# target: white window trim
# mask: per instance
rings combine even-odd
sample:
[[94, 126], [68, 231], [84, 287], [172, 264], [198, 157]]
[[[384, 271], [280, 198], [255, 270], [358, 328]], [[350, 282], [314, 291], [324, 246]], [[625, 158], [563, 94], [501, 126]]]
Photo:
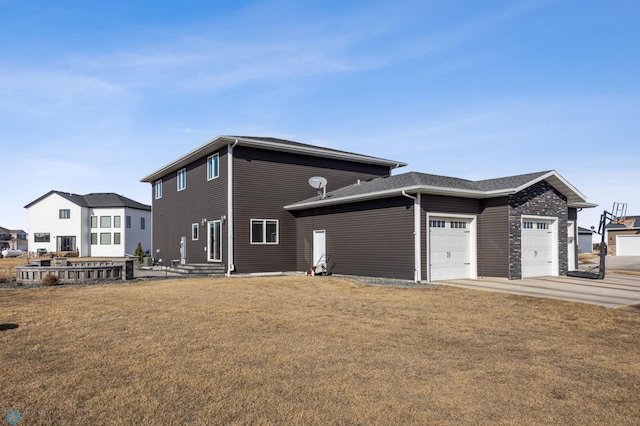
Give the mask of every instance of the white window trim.
[[[255, 245], [279, 245], [279, 234], [280, 230], [279, 225], [279, 220], [275, 219], [250, 219], [250, 244]], [[266, 222], [276, 222], [276, 242], [267, 242], [266, 233]], [[263, 233], [262, 238], [262, 242], [253, 242], [253, 221], [262, 222], [263, 226], [262, 233]]]
[[[177, 191], [181, 191], [185, 189], [186, 189], [186, 176], [187, 178], [186, 167], [182, 169], [177, 171], [176, 178], [177, 176]], [[183, 178], [182, 181], [183, 185], [182, 188], [180, 187], [181, 181], [180, 175], [183, 174]]]
[[156, 181], [154, 186], [155, 188], [155, 199], [161, 199], [162, 197], [162, 179], [160, 179]]
[[[222, 227], [222, 220], [215, 220], [213, 221], [207, 221], [207, 251], [208, 249], [207, 260], [209, 262], [222, 262], [223, 254], [223, 247], [222, 234], [223, 236]], [[217, 224], [220, 232], [220, 241], [218, 241], [220, 247], [219, 254], [219, 258], [213, 258], [214, 248], [211, 244], [211, 234], [213, 230], [212, 224], [214, 225]]]
[[[197, 223], [193, 223], [191, 233], [192, 241], [197, 241], [199, 238], [199, 224]], [[196, 231], [195, 234], [195, 239], [194, 236], [194, 230]]]
[[[209, 181], [215, 179], [219, 177], [220, 163], [219, 159], [219, 155], [220, 154], [216, 153], [207, 158], [207, 181]], [[215, 158], [217, 165], [217, 174], [214, 174], [215, 169], [213, 166], [213, 161], [210, 162], [210, 160], [214, 160]]]

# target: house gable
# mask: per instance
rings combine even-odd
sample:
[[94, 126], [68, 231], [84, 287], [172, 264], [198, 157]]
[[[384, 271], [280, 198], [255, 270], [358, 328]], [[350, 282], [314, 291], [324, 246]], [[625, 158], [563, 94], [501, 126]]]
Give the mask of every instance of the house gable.
[[[29, 221], [29, 249], [34, 252], [42, 249], [48, 252], [67, 251], [78, 251], [80, 256], [117, 257], [133, 252], [125, 249], [127, 236], [130, 232], [125, 229], [126, 215], [143, 215], [149, 223], [151, 207], [114, 193], [96, 193], [84, 195], [71, 194], [59, 191], [51, 191], [27, 205]], [[99, 222], [94, 230], [91, 226], [91, 216], [108, 218], [109, 226], [101, 227]], [[148, 251], [150, 248], [150, 228], [139, 240]], [[116, 221], [120, 223], [120, 227], [114, 227]]]

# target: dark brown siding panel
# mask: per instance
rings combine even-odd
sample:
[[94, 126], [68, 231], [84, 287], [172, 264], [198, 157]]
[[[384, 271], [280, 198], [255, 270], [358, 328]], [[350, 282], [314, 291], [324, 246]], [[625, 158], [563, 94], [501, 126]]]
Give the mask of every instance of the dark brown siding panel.
[[502, 198], [483, 200], [483, 210], [478, 221], [478, 277], [502, 277], [507, 278], [509, 275], [509, 236], [508, 197]]
[[[207, 182], [206, 167], [207, 156], [187, 166], [186, 188], [178, 193], [176, 173], [172, 173], [163, 177], [163, 195], [161, 199], [153, 199], [153, 250], [160, 249], [159, 257], [163, 259], [163, 264], [168, 265], [170, 260], [180, 260], [180, 240], [183, 236], [187, 238], [187, 263], [207, 263], [207, 253], [204, 249], [207, 245], [207, 225], [202, 223], [202, 219], [211, 220], [216, 220], [227, 213], [226, 201], [227, 197], [227, 166], [226, 147], [219, 152], [219, 177]], [[199, 224], [199, 238], [196, 242], [191, 240], [191, 226], [194, 222]], [[225, 243], [226, 229], [226, 223], [223, 227], [223, 263], [226, 264], [226, 247]]]
[[454, 197], [428, 195], [426, 196], [422, 195], [422, 207], [424, 211], [431, 213], [469, 214], [480, 214], [481, 209], [479, 200], [473, 199]]
[[308, 270], [312, 263], [313, 239], [313, 230], [325, 230], [329, 268], [333, 273], [406, 279], [414, 279], [413, 200], [405, 197], [394, 198], [356, 203], [298, 212], [297, 227], [298, 231], [297, 270]]
[[[294, 216], [282, 207], [316, 195], [315, 190], [306, 183], [310, 177], [318, 175], [327, 178], [329, 190], [353, 184], [359, 179], [368, 179], [389, 174], [389, 167], [370, 165], [256, 149], [239, 146], [234, 149], [234, 246], [236, 271], [240, 273], [253, 272], [292, 271], [298, 269], [296, 254], [298, 250], [296, 238], [296, 222]], [[250, 219], [275, 219], [279, 221], [279, 241], [278, 245], [264, 244], [250, 244]]]

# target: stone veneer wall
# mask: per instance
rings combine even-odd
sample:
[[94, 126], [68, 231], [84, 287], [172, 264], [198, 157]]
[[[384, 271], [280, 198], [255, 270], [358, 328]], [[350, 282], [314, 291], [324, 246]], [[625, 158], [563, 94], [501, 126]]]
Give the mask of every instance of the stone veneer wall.
[[509, 279], [522, 279], [521, 228], [521, 215], [527, 215], [554, 217], [558, 218], [558, 231], [559, 275], [566, 275], [568, 268], [567, 225], [568, 215], [567, 199], [562, 194], [544, 180], [523, 190], [509, 197], [509, 235], [510, 243], [509, 266]]

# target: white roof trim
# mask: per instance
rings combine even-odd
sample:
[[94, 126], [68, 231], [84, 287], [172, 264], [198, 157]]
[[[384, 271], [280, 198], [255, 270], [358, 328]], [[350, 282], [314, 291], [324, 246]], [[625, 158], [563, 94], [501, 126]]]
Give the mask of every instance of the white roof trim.
[[141, 182], [153, 182], [165, 175], [182, 168], [199, 158], [212, 153], [218, 150], [223, 146], [238, 142], [239, 145], [260, 148], [275, 151], [297, 153], [320, 157], [386, 166], [392, 169], [408, 165], [406, 163], [353, 153], [339, 152], [332, 151], [330, 148], [300, 146], [268, 141], [264, 141], [252, 139], [221, 135], [214, 138], [196, 148], [141, 179]]
[[[556, 172], [552, 171], [528, 182], [516, 188], [508, 188], [490, 191], [473, 190], [433, 186], [417, 185], [349, 196], [332, 198], [330, 195], [328, 198], [292, 204], [283, 207], [287, 210], [301, 210], [307, 208], [328, 206], [389, 197], [396, 195], [402, 195], [402, 192], [463, 197], [467, 198], [482, 199], [498, 197], [511, 195], [521, 191], [534, 184], [544, 180], [551, 180], [553, 186], [560, 191], [563, 195], [567, 196], [567, 206], [573, 208], [590, 208], [597, 207], [598, 204], [588, 203], [583, 195]], [[574, 195], [570, 197], [571, 193]]]

